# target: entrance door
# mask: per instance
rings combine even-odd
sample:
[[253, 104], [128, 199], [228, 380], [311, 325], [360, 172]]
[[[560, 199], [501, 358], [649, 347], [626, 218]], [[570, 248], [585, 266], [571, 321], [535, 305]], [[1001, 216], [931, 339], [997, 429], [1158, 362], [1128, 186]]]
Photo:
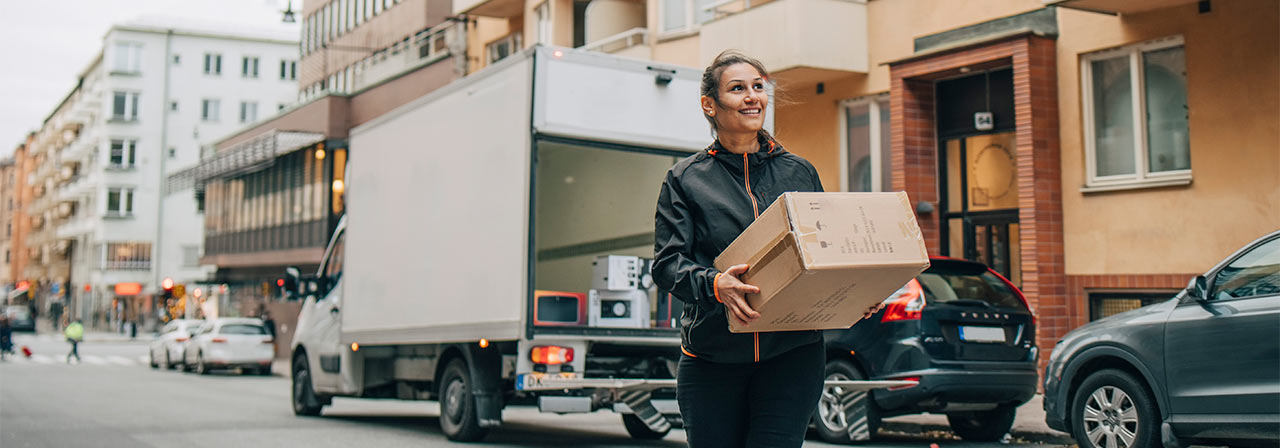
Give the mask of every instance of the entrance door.
[[1011, 280], [1015, 284], [1021, 286], [1017, 180], [1014, 132], [1004, 132], [948, 139], [943, 141], [940, 165], [943, 181], [947, 186], [944, 197], [942, 231], [947, 256], [984, 263]]

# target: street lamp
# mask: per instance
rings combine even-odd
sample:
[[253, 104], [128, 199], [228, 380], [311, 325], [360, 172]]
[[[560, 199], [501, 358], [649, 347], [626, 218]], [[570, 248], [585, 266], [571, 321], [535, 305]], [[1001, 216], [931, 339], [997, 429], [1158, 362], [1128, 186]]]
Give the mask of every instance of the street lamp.
[[295, 23], [296, 21], [295, 14], [291, 7], [291, 0], [288, 1], [287, 8], [283, 13], [282, 21], [285, 23]]

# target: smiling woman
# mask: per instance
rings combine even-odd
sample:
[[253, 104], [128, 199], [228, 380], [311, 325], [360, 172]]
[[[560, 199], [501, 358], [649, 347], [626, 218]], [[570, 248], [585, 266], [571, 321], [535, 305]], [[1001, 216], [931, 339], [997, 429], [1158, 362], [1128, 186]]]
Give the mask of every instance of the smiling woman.
[[728, 318], [747, 326], [761, 316], [746, 303], [745, 294], [759, 292], [758, 288], [738, 280], [748, 267], [740, 264], [721, 272], [712, 267], [713, 259], [785, 191], [821, 192], [823, 186], [811, 163], [787, 151], [763, 128], [770, 99], [768, 73], [761, 63], [739, 52], [724, 52], [703, 73], [700, 106], [717, 138], [707, 149], [679, 161], [668, 172], [659, 194], [656, 215], [654, 281], [685, 303], [681, 319], [683, 356], [677, 371], [677, 396], [690, 446], [801, 447], [807, 424], [820, 395], [825, 363], [821, 335], [815, 331], [752, 333], [729, 333]]

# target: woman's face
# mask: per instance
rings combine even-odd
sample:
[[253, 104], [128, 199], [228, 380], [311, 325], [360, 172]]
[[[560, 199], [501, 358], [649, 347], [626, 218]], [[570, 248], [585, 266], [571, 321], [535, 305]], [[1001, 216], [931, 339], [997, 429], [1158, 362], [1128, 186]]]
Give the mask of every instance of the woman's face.
[[739, 63], [726, 67], [721, 74], [718, 89], [719, 101], [706, 97], [702, 97], [702, 105], [705, 113], [712, 116], [718, 124], [718, 133], [756, 133], [764, 127], [764, 113], [769, 100], [766, 88], [766, 82], [759, 72], [751, 64]]

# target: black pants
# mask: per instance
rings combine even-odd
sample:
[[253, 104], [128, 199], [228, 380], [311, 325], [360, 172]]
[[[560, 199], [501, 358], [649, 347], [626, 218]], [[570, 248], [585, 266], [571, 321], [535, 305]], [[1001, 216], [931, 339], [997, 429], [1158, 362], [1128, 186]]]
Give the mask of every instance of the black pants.
[[825, 346], [820, 342], [800, 347], [759, 363], [716, 363], [683, 355], [679, 363], [677, 397], [690, 448], [733, 447], [761, 447], [776, 448], [801, 446], [811, 417], [816, 407], [823, 385], [825, 362]]
[[69, 338], [67, 340], [71, 346], [70, 351], [66, 358], [68, 364], [73, 356], [74, 356], [78, 363], [81, 359], [78, 353], [78, 345], [79, 341]]

